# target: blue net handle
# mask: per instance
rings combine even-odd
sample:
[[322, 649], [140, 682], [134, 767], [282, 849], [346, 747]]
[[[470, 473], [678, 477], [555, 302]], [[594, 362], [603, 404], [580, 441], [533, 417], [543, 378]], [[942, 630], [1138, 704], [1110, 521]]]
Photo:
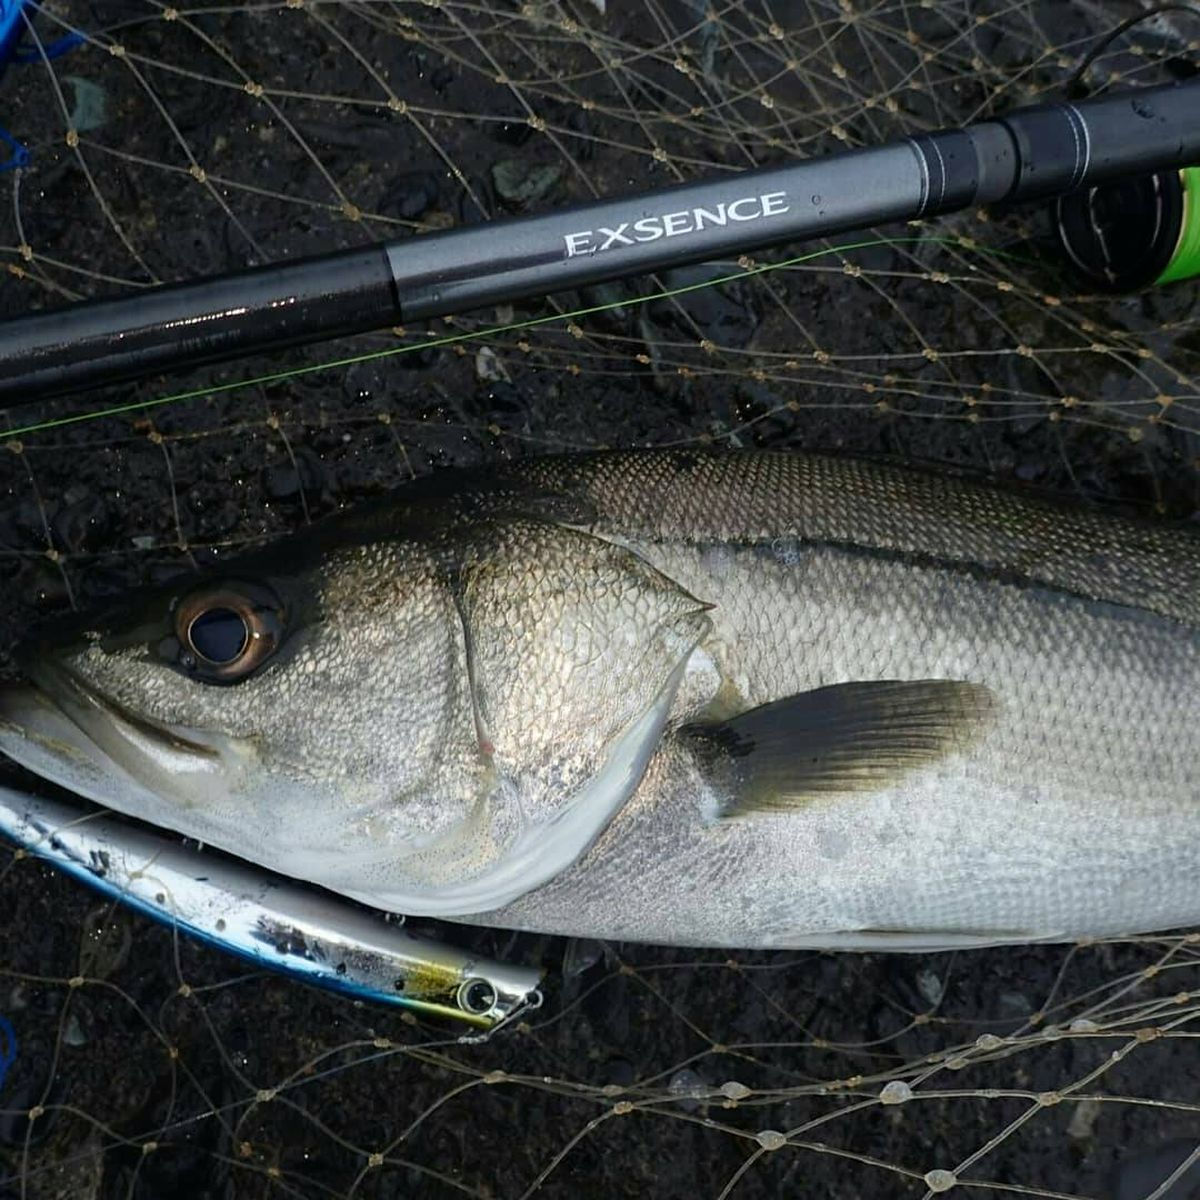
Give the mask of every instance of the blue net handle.
[[[14, 45], [9, 54], [9, 61], [15, 63], [32, 63], [57, 58], [85, 42], [87, 38], [80, 32], [69, 32], [52, 41], [43, 45], [39, 48], [22, 48]], [[0, 0], [1, 5], [6, 0]]]
[[0, 71], [7, 62], [24, 27], [20, 16], [25, 0], [0, 0]]
[[[86, 38], [82, 33], [72, 31], [38, 47], [23, 48], [18, 45], [25, 28], [22, 14], [28, 0], [0, 0], [0, 79], [9, 64], [31, 63], [56, 58], [85, 42]], [[30, 151], [0, 124], [0, 172], [26, 167], [30, 161]], [[35, 8], [36, 4], [30, 3], [29, 8]]]

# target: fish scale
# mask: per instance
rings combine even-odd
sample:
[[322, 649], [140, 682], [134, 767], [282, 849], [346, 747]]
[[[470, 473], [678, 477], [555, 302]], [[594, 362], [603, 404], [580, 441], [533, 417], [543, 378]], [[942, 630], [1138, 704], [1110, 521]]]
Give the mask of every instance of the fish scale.
[[1199, 913], [1193, 879], [1200, 860], [1200, 771], [1193, 735], [1200, 717], [1200, 651], [1195, 633], [1150, 615], [1039, 588], [1010, 585], [829, 550], [811, 552], [794, 568], [747, 549], [726, 573], [703, 580], [688, 547], [659, 542], [642, 547], [649, 561], [713, 604], [714, 636], [704, 644], [723, 674], [731, 674], [748, 706], [839, 680], [943, 677], [985, 680], [1000, 700], [997, 719], [975, 748], [877, 793], [836, 797], [781, 814], [760, 813], [716, 826], [703, 817], [720, 804], [685, 744], [676, 738], [652, 764], [633, 802], [615, 819], [587, 858], [550, 884], [489, 919], [526, 928], [705, 945], [874, 945], [876, 930], [890, 930], [892, 944], [942, 935], [1001, 941], [1107, 933], [1186, 924]]
[[770, 543], [787, 538], [948, 563], [967, 571], [1034, 580], [1084, 595], [1143, 608], [1195, 624], [1200, 620], [1200, 543], [1194, 529], [1119, 518], [1100, 510], [1065, 505], [1025, 493], [986, 487], [966, 478], [825, 456], [764, 452], [736, 455], [617, 452], [609, 455], [539, 460], [512, 469], [511, 476], [547, 490], [580, 496], [593, 508], [593, 529], [615, 537], [691, 544]]

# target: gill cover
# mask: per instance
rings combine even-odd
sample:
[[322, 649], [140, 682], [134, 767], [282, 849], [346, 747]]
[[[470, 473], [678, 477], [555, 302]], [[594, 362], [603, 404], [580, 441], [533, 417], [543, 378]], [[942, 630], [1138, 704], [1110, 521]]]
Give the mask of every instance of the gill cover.
[[[708, 629], [707, 607], [630, 551], [575, 529], [534, 520], [510, 520], [487, 525], [464, 546], [450, 586], [462, 625], [473, 731], [484, 782], [469, 818], [448, 834], [406, 855], [401, 866], [407, 882], [385, 888], [386, 904], [401, 911], [439, 915], [475, 914], [502, 907], [563, 871], [583, 855], [633, 793], [659, 740], [693, 649]], [[380, 902], [378, 888], [365, 894]]]

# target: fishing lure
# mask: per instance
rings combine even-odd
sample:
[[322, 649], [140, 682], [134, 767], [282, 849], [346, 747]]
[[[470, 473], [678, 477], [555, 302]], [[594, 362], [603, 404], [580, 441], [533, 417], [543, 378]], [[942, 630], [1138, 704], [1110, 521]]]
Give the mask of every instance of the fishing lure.
[[339, 898], [294, 884], [263, 870], [232, 861], [107, 815], [0, 787], [0, 835], [35, 856], [143, 914], [254, 963], [357, 998], [399, 1006], [428, 1015], [458, 1019], [486, 1031], [540, 1004], [539, 971], [470, 955], [454, 947], [411, 934]]

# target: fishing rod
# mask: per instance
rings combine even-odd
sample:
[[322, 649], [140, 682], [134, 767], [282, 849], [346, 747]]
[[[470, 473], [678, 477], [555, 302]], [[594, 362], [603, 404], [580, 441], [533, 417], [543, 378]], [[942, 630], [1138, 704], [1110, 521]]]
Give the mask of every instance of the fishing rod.
[[1184, 170], [1200, 160], [1200, 77], [1182, 82], [1015, 110], [996, 119], [833, 154], [512, 219], [284, 262], [28, 315], [0, 324], [0, 408], [194, 365], [424, 320], [893, 221], [927, 218], [978, 205], [1061, 198], [1055, 219], [1067, 252], [1100, 286], [1121, 287], [1200, 272], [1200, 216], [1194, 216], [1200, 173]]

